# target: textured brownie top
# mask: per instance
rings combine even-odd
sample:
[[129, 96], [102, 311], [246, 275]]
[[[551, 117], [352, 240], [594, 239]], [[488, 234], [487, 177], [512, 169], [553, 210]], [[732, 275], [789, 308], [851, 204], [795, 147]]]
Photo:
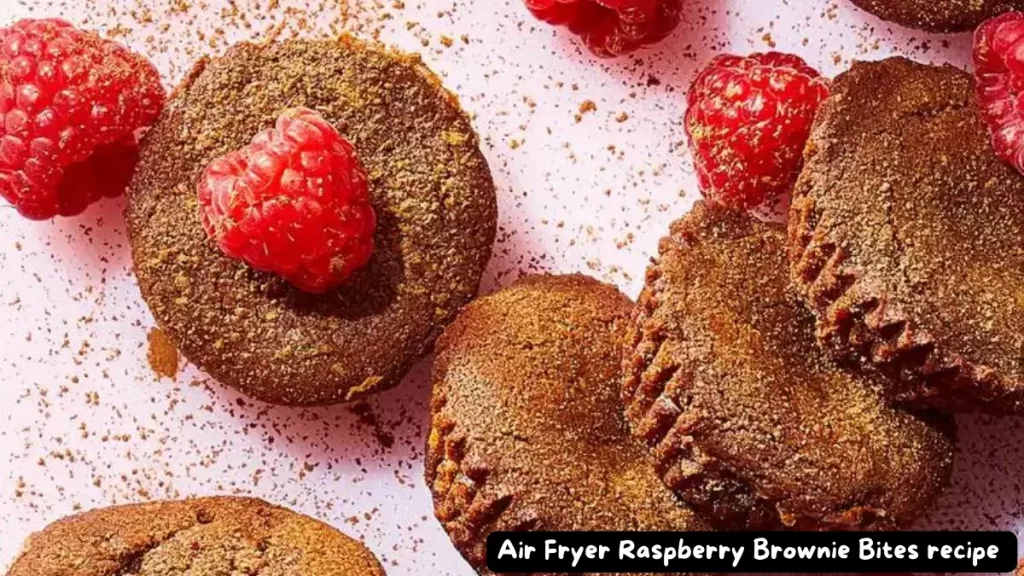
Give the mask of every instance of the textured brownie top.
[[383, 576], [385, 572], [371, 552], [359, 543], [323, 523], [258, 500], [238, 498], [209, 498], [187, 501], [125, 506], [92, 511], [56, 522], [31, 538], [7, 576], [221, 576], [243, 574], [310, 576]]
[[[131, 188], [127, 219], [135, 267], [142, 293], [156, 319], [189, 359], [225, 383], [259, 399], [282, 404], [326, 404], [347, 401], [398, 382], [463, 305], [475, 295], [496, 231], [496, 197], [490, 173], [468, 120], [456, 101], [417, 59], [348, 38], [338, 41], [294, 41], [265, 45], [240, 44], [219, 59], [201, 62], [173, 96], [164, 115], [144, 140], [141, 161]], [[349, 285], [322, 295], [306, 295], [274, 275], [256, 272], [219, 252], [200, 226], [196, 193], [197, 179], [210, 159], [247, 144], [255, 133], [272, 125], [279, 113], [296, 105], [314, 109], [338, 127], [353, 144], [368, 173], [373, 204], [379, 220], [375, 253], [369, 265], [356, 273]]]
[[975, 106], [971, 76], [954, 68], [921, 65], [902, 58], [858, 64], [835, 80], [832, 97], [823, 105], [809, 143], [806, 166], [795, 191], [789, 232], [794, 281], [819, 319], [819, 334], [826, 345], [846, 356], [865, 359], [893, 373], [896, 392], [901, 399], [955, 410], [982, 409], [998, 413], [1024, 412], [1024, 178], [996, 158]]
[[455, 544], [475, 568], [486, 574], [485, 542], [488, 534], [497, 530], [697, 530], [708, 529], [659, 482], [642, 448], [630, 438], [622, 418], [619, 392], [621, 336], [633, 304], [616, 289], [583, 276], [535, 276], [470, 304], [439, 340], [432, 403], [432, 425], [428, 443], [426, 477], [434, 496], [436, 514]]
[[664, 482], [699, 512], [722, 528], [891, 529], [904, 526], [926, 510], [948, 483], [953, 455], [952, 423], [944, 418], [915, 416], [886, 404], [879, 375], [865, 375], [839, 366], [814, 342], [814, 317], [789, 293], [784, 228], [760, 222], [745, 214], [698, 202], [690, 214], [675, 223], [660, 247], [660, 260], [650, 268], [628, 341], [624, 388], [628, 418], [635, 434], [649, 445]]
[[928, 31], [943, 32], [959, 32], [972, 30], [985, 20], [1010, 10], [1024, 10], [1024, 0], [852, 0], [853, 3], [883, 19], [892, 21], [903, 25]]

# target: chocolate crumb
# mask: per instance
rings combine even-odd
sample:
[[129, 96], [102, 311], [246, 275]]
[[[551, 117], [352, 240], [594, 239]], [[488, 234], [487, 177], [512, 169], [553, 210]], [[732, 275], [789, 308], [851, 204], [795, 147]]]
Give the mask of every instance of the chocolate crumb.
[[175, 346], [159, 328], [152, 328], [148, 334], [148, 342], [149, 346], [147, 356], [148, 361], [153, 372], [162, 378], [176, 379], [179, 365], [179, 355]]

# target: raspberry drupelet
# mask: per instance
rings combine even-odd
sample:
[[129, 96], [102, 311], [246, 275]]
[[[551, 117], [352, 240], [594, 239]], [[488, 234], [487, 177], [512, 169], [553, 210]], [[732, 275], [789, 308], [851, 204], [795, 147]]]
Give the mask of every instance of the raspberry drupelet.
[[101, 197], [121, 196], [127, 186], [137, 160], [136, 132], [156, 121], [166, 96], [156, 68], [145, 58], [92, 32], [82, 31], [61, 20], [23, 20], [0, 30], [0, 196], [27, 218], [38, 220], [76, 215]]
[[573, 33], [580, 36], [590, 51], [601, 57], [616, 57], [632, 52], [644, 46], [656, 43], [668, 36], [679, 24], [682, 9], [681, 0], [524, 0], [527, 7], [536, 18], [553, 25], [566, 27]]
[[978, 104], [991, 136], [994, 150], [1000, 158], [1024, 174], [1024, 12], [1009, 12], [988, 21], [978, 28], [975, 34], [973, 59], [975, 66], [976, 88]]
[[318, 294], [340, 285], [369, 261], [374, 248], [375, 214], [370, 201], [367, 176], [351, 144], [317, 113], [307, 109], [299, 108], [286, 111], [278, 119], [274, 127], [256, 135], [248, 146], [215, 159], [207, 166], [198, 187], [202, 224], [207, 233], [227, 256], [244, 261], [257, 270], [278, 274], [303, 291]]
[[728, 55], [719, 55], [696, 78], [689, 90], [685, 126], [702, 194], [710, 200], [738, 208], [750, 208], [775, 199], [791, 190], [802, 165], [802, 154], [818, 108], [829, 92], [827, 81], [797, 56], [778, 53], [764, 53], [743, 57]]

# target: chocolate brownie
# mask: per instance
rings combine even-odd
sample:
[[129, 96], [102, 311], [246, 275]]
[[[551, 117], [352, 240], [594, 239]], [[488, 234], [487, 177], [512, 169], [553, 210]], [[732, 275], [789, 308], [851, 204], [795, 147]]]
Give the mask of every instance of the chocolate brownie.
[[619, 392], [621, 339], [633, 304], [615, 288], [579, 275], [527, 277], [504, 290], [471, 303], [439, 340], [433, 376], [432, 421], [427, 450], [426, 477], [433, 494], [436, 514], [458, 549], [476, 569], [487, 575], [485, 544], [488, 533], [500, 530], [544, 530], [567, 531], [610, 530], [697, 530], [708, 529], [659, 482], [641, 446], [631, 439], [621, 415]]
[[1013, 10], [1024, 10], [1024, 0], [851, 0], [859, 7], [885, 20], [892, 21], [905, 26], [933, 32], [960, 32], [973, 30], [984, 21], [1001, 13]]
[[373, 555], [361, 544], [319, 521], [254, 499], [218, 497], [185, 501], [123, 506], [97, 510], [60, 520], [29, 539], [7, 576], [187, 576], [219, 576], [231, 574], [287, 574], [295, 576], [384, 576], [385, 572]]
[[1024, 178], [996, 157], [974, 101], [974, 84], [971, 75], [951, 67], [934, 67], [896, 58], [874, 63], [860, 63], [834, 81], [833, 95], [822, 107], [807, 150], [806, 165], [795, 189], [790, 225], [792, 279], [818, 320], [819, 337], [828, 349], [890, 372], [893, 391], [902, 401], [951, 409], [1024, 414]]
[[[337, 41], [291, 41], [261, 45], [240, 44], [218, 59], [202, 61], [174, 93], [162, 118], [143, 141], [139, 167], [131, 187], [127, 221], [138, 282], [155, 318], [188, 359], [224, 383], [258, 399], [280, 404], [311, 405], [348, 401], [398, 383], [415, 361], [431, 349], [436, 337], [477, 290], [496, 233], [496, 195], [490, 173], [469, 120], [453, 97], [417, 58], [345, 37]], [[268, 127], [282, 111], [299, 105], [316, 110], [336, 126], [355, 148], [369, 175], [372, 200], [378, 219], [376, 250], [368, 266], [356, 273], [349, 284], [323, 295], [305, 294], [274, 275], [257, 272], [221, 253], [200, 226], [195, 185], [209, 160], [247, 144], [256, 133]]]
[[917, 415], [887, 405], [880, 374], [863, 374], [839, 365], [814, 342], [814, 318], [789, 290], [785, 228], [761, 222], [746, 214], [698, 202], [690, 214], [675, 223], [660, 246], [660, 259], [649, 270], [627, 342], [624, 390], [627, 417], [635, 435], [650, 446], [658, 473], [670, 488], [718, 527], [729, 529], [894, 529], [906, 525], [927, 510], [948, 483], [954, 451], [953, 424], [945, 416]]

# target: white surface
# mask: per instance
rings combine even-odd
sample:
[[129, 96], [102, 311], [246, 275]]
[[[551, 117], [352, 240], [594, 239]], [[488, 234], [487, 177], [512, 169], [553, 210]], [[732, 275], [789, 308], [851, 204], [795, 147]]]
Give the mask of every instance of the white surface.
[[[484, 288], [506, 284], [524, 270], [582, 271], [616, 283], [635, 296], [648, 259], [671, 220], [683, 214], [698, 195], [681, 128], [685, 90], [695, 70], [718, 51], [749, 52], [775, 48], [800, 54], [828, 75], [836, 74], [854, 58], [875, 59], [896, 51], [920, 60], [967, 62], [969, 38], [920, 35], [884, 24], [840, 0], [686, 0], [686, 22], [663, 45], [611, 63], [592, 59], [566, 34], [533, 22], [518, 0], [407, 0], [405, 9], [392, 9], [393, 0], [364, 0], [351, 11], [358, 20], [341, 25], [338, 0], [235, 0], [245, 18], [231, 17], [228, 0], [175, 0], [63, 0], [0, 0], [0, 25], [25, 16], [63, 16], [80, 25], [111, 31], [158, 63], [169, 86], [178, 80], [198, 54], [222, 49], [226, 42], [254, 37], [283, 22], [309, 36], [348, 28], [422, 54], [473, 114], [499, 188], [502, 227]], [[387, 449], [347, 406], [299, 411], [248, 402], [189, 367], [174, 381], [156, 379], [146, 362], [146, 335], [153, 322], [134, 284], [122, 221], [123, 201], [106, 201], [79, 218], [39, 224], [22, 221], [9, 207], [0, 208], [0, 539], [0, 572], [11, 562], [26, 534], [77, 510], [118, 503], [213, 494], [251, 494], [307, 512], [365, 540], [394, 576], [472, 574], [436, 523], [422, 475], [427, 390], [422, 367], [400, 387], [369, 402], [371, 411], [396, 441]], [[1020, 419], [961, 418], [962, 440], [953, 486], [921, 527], [1015, 530], [1022, 518]], [[598, 110], [577, 121], [574, 116], [585, 99], [595, 101]], [[442, 34], [456, 39], [452, 48], [442, 46]]]

